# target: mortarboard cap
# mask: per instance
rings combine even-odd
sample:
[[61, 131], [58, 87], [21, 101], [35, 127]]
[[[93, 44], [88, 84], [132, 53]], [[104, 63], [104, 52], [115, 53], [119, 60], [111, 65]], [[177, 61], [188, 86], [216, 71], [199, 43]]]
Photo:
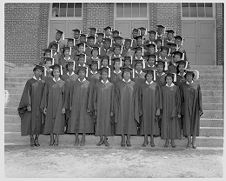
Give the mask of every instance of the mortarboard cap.
[[157, 25], [158, 28], [166, 28], [162, 25]]
[[93, 36], [88, 36], [87, 39], [95, 39], [95, 37]]
[[102, 61], [104, 59], [105, 59], [109, 60], [109, 56], [105, 55], [100, 57]]
[[168, 53], [169, 49], [169, 48], [165, 46], [161, 46], [161, 51], [166, 50], [167, 50]]
[[99, 36], [104, 36], [104, 33], [98, 32], [100, 33], [96, 33], [98, 37]]
[[127, 60], [131, 60], [131, 56], [125, 56], [123, 60], [123, 61]]
[[96, 31], [96, 28], [92, 27], [88, 29], [92, 30], [90, 31]]
[[56, 29], [56, 32], [62, 35], [63, 33], [64, 32], [58, 29]]
[[186, 61], [182, 60], [175, 62], [179, 65], [184, 64], [182, 65], [186, 65]]
[[161, 60], [159, 60], [156, 62], [158, 67], [158, 65], [162, 65], [165, 66], [165, 62]]
[[54, 58], [48, 57], [43, 57], [45, 64], [47, 60], [48, 61], [51, 61], [52, 63], [53, 59]]
[[138, 39], [142, 39], [142, 36], [136, 36], [135, 39], [137, 40]]
[[133, 40], [129, 39], [125, 39], [125, 42], [131, 42]]
[[111, 28], [112, 27], [108, 26], [104, 28], [105, 31], [109, 29], [111, 32]]
[[137, 32], [139, 31], [137, 30], [139, 29], [135, 28], [133, 29], [133, 33], [134, 31]]
[[171, 33], [174, 34], [174, 31], [172, 30], [166, 30], [167, 33]]
[[41, 49], [46, 53], [51, 53], [51, 49], [47, 48], [45, 49]]
[[145, 68], [144, 70], [143, 68], [143, 72], [147, 73], [145, 74], [150, 74], [154, 75], [154, 73], [153, 69], [149, 68]]
[[58, 48], [58, 44], [54, 42], [55, 43], [51, 43], [50, 48], [50, 50], [53, 46], [54, 47]]
[[42, 71], [43, 72], [44, 71], [44, 67], [43, 66], [39, 64], [35, 64], [35, 67], [33, 68], [33, 72], [37, 70], [38, 69]]
[[143, 61], [141, 60], [134, 60], [135, 64], [134, 62], [135, 67], [138, 63], [139, 64], [143, 65]]
[[73, 41], [74, 43], [74, 39], [72, 38], [64, 38], [68, 40], [66, 41]]
[[113, 39], [117, 40], [118, 39], [119, 40], [124, 39], [120, 36], [118, 36]]
[[80, 55], [79, 53], [79, 58], [82, 58], [86, 56], [85, 54], [81, 53]]
[[128, 66], [125, 66], [120, 68], [123, 72], [131, 72], [133, 69], [132, 68]]
[[155, 54], [151, 54], [150, 53], [149, 58], [151, 57], [152, 58], [156, 58], [156, 55]]
[[172, 47], [176, 47], [176, 44], [171, 42], [168, 42], [167, 45]]
[[142, 47], [138, 47], [134, 48], [135, 52], [138, 52], [136, 51], [140, 50], [142, 51]]
[[72, 31], [81, 33], [82, 32], [78, 29], [73, 29]]
[[112, 34], [119, 34], [119, 31], [118, 30], [114, 30], [113, 29]]
[[79, 47], [80, 46], [84, 46], [84, 43], [78, 43], [77, 46]]
[[142, 27], [138, 28], [138, 29], [142, 30], [146, 30], [146, 28]]
[[109, 69], [107, 67], [103, 67], [98, 70], [98, 71], [102, 73], [103, 72], [107, 72], [108, 74]]
[[152, 47], [156, 48], [155, 47], [156, 45], [152, 43], [150, 44], [145, 45], [147, 48]]
[[77, 75], [80, 71], [82, 71], [86, 72], [87, 68], [88, 67], [78, 66], [77, 73], [76, 71]]
[[80, 34], [81, 37], [87, 37], [87, 35], [85, 34]]
[[178, 35], [173, 38], [178, 39], [182, 41], [182, 37], [179, 35]]
[[148, 31], [149, 34], [156, 34], [156, 31], [152, 30]]
[[173, 56], [178, 55], [180, 56], [181, 59], [183, 55], [183, 53], [179, 51], [176, 51], [171, 54], [175, 55]]

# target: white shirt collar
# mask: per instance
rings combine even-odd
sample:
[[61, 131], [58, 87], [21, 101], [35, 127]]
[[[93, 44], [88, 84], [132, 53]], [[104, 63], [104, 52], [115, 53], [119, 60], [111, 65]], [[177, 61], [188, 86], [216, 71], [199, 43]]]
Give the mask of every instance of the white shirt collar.
[[58, 80], [55, 79], [55, 77], [53, 77], [53, 81], [56, 82], [60, 80], [61, 80], [59, 76]]
[[74, 75], [76, 73], [72, 72], [70, 75], [69, 72], [67, 72], [67, 75], [70, 76]]
[[186, 84], [190, 85], [191, 84], [195, 81], [191, 80], [193, 81], [190, 83], [187, 81], [186, 80]]
[[107, 84], [109, 81], [107, 79], [105, 83], [102, 79], [101, 82], [104, 84]]
[[174, 83], [171, 83], [171, 85], [166, 84], [167, 87], [173, 87], [174, 85]]
[[127, 82], [125, 79], [122, 79], [123, 82], [127, 83], [131, 82], [131, 80], [130, 78]]
[[94, 71], [90, 70], [91, 74], [97, 74], [98, 72], [97, 71], [93, 72]]
[[158, 76], [161, 76], [165, 74], [165, 72], [160, 73], [162, 74], [157, 73]]
[[[186, 73], [184, 71], [182, 76], [185, 76]], [[181, 74], [179, 73], [177, 74], [181, 76]]]
[[135, 73], [138, 74], [142, 74], [143, 72], [141, 69], [140, 73], [136, 70], [135, 69]]
[[136, 61], [137, 60], [144, 60], [142, 56], [140, 59], [137, 59], [139, 58], [135, 56]]
[[148, 64], [147, 63], [147, 67], [155, 67], [155, 65], [152, 65], [152, 66]]
[[121, 73], [121, 71], [120, 69], [117, 73], [115, 70], [113, 71], [116, 75], [117, 74]]
[[144, 82], [148, 85], [150, 85], [154, 82], [152, 81], [149, 83], [148, 81]]
[[[37, 80], [38, 79], [34, 76], [33, 75], [33, 79]], [[41, 80], [40, 76], [38, 80]]]
[[83, 82], [86, 81], [86, 78], [85, 78], [82, 80], [81, 81], [79, 77], [78, 80], [79, 82]]

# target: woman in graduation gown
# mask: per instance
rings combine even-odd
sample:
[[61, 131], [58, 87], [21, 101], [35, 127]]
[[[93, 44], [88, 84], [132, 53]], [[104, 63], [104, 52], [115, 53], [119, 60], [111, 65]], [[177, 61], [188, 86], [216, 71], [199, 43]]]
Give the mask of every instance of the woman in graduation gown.
[[162, 87], [162, 114], [161, 133], [161, 138], [166, 140], [165, 143], [164, 147], [168, 147], [169, 143], [169, 139], [171, 139], [171, 145], [173, 148], [176, 147], [174, 140], [176, 139], [180, 139], [180, 124], [179, 119], [181, 116], [181, 99], [179, 87], [174, 84], [172, 80], [176, 81], [174, 78], [174, 74], [168, 73], [166, 76], [166, 85]]
[[96, 118], [95, 133], [96, 136], [100, 136], [100, 140], [97, 146], [99, 146], [103, 144], [105, 144], [105, 146], [109, 146], [109, 144], [107, 140], [107, 136], [111, 136], [112, 134], [112, 127], [111, 129], [113, 119], [114, 111], [114, 91], [115, 91], [113, 83], [109, 82], [108, 78], [109, 74], [109, 69], [104, 67], [99, 70], [101, 73], [101, 80], [97, 82], [97, 83], [94, 90], [94, 110]]
[[[138, 102], [139, 101], [135, 99], [135, 93], [136, 95], [137, 88], [134, 82], [130, 80], [132, 68], [128, 67], [123, 67], [122, 70], [123, 71], [122, 75], [123, 79], [119, 81], [116, 85], [116, 90], [115, 95], [116, 93], [115, 100], [115, 114], [116, 130], [116, 134], [122, 136], [121, 145], [124, 147], [126, 143], [127, 146], [131, 146], [130, 137], [132, 135], [137, 135], [137, 122], [139, 122]], [[125, 143], [125, 135], [127, 135], [127, 139]]]
[[[43, 91], [45, 83], [42, 79], [41, 81], [41, 76], [43, 71], [43, 67], [39, 65], [36, 65], [33, 70], [34, 74], [33, 78], [30, 79], [26, 82], [18, 108], [18, 113], [21, 119], [21, 135], [24, 136], [30, 135], [30, 146], [40, 146], [39, 142], [38, 141], [38, 137], [41, 132], [42, 118], [42, 114], [40, 108], [41, 101], [43, 93]], [[35, 139], [34, 137], [35, 134]]]
[[139, 113], [141, 117], [141, 124], [140, 129], [141, 127], [140, 134], [145, 136], [144, 137], [144, 143], [141, 145], [144, 146], [148, 145], [148, 137], [150, 134], [151, 142], [150, 140], [150, 144], [153, 148], [155, 146], [154, 141], [154, 137], [152, 136], [156, 135], [156, 136], [160, 134], [158, 123], [158, 121], [155, 116], [160, 116], [160, 110], [162, 107], [162, 98], [160, 86], [155, 82], [154, 81], [156, 76], [153, 70], [149, 69], [145, 69], [144, 72], [146, 73], [145, 78], [146, 82], [142, 83], [140, 87], [138, 97], [139, 95]]
[[[89, 69], [86, 67], [78, 67], [78, 79], [74, 82], [70, 91], [70, 104], [71, 116], [68, 123], [68, 133], [74, 133], [75, 135], [75, 145], [77, 146], [80, 144], [80, 146], [84, 146], [85, 144], [85, 135], [88, 134], [93, 134], [94, 132], [94, 122], [92, 118], [91, 117], [91, 110], [92, 98], [91, 94], [90, 83], [86, 78], [86, 73]], [[81, 143], [79, 139], [79, 138], [79, 134], [83, 134], [82, 135]]]
[[[192, 146], [194, 148], [196, 148], [196, 136], [199, 136], [200, 124], [200, 117], [203, 113], [202, 104], [202, 95], [200, 86], [197, 81], [194, 80], [195, 75], [194, 71], [190, 70], [187, 70], [187, 72], [185, 76], [186, 82], [181, 86], [182, 92], [182, 102], [183, 128], [183, 132], [186, 137], [187, 135], [188, 141], [187, 146], [188, 148]], [[191, 135], [192, 137], [192, 143], [191, 140]]]
[[54, 146], [52, 145], [58, 146], [59, 142], [59, 136], [60, 134], [64, 134], [64, 127], [65, 121], [64, 119], [65, 109], [63, 109], [64, 98], [65, 94], [65, 82], [60, 78], [61, 72], [61, 70], [60, 65], [56, 64], [50, 67], [53, 69], [53, 78], [47, 82], [46, 83], [44, 90], [41, 106], [41, 110], [42, 108], [44, 115], [45, 113], [45, 121], [43, 130], [43, 134], [50, 134], [50, 146]]

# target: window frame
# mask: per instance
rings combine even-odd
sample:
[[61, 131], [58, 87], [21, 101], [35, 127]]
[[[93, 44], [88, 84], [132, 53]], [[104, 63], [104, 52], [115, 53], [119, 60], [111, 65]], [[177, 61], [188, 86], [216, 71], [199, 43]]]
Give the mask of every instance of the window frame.
[[[118, 2], [116, 3], [114, 3], [114, 20], [149, 20], [149, 3], [145, 3], [143, 4], [147, 4], [147, 16], [145, 17], [117, 17], [117, 3], [120, 3]], [[139, 2], [133, 2], [130, 4], [135, 3], [141, 3]], [[128, 2], [122, 2], [125, 3], [130, 3]]]
[[[183, 17], [183, 9], [182, 4], [184, 3], [181, 3], [181, 20], [215, 20], [216, 12], [216, 8], [215, 3], [212, 3], [213, 17]], [[196, 4], [200, 3], [202, 2], [196, 2]], [[189, 7], [189, 12], [190, 10], [190, 5]], [[204, 2], [207, 3], [209, 2]]]
[[[50, 3], [49, 19], [50, 20], [83, 20], [83, 4], [85, 3], [80, 3], [82, 4], [81, 11], [81, 17], [74, 17], [76, 16], [72, 17], [53, 17], [52, 14], [52, 7], [53, 3]], [[69, 2], [67, 3], [72, 3], [73, 2]], [[64, 3], [63, 1], [62, 3]], [[64, 2], [66, 3], [68, 2]]]

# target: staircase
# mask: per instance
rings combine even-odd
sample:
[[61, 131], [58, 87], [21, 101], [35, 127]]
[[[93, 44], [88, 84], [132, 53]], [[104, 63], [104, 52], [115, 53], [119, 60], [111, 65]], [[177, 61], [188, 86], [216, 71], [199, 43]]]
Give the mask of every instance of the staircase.
[[[203, 107], [204, 113], [201, 119], [201, 125], [200, 135], [197, 139], [197, 146], [206, 149], [216, 148], [223, 149], [223, 138], [224, 132], [223, 128], [224, 123], [223, 118], [223, 66], [192, 66], [192, 69], [196, 69], [200, 71], [200, 83], [202, 92], [203, 100]], [[29, 144], [29, 137], [22, 137], [20, 134], [20, 119], [17, 113], [17, 109], [26, 80], [31, 77], [33, 73], [32, 71], [33, 67], [29, 65], [24, 65], [26, 66], [12, 68], [12, 69], [5, 72], [5, 90], [7, 90], [9, 94], [9, 99], [5, 107], [5, 145], [25, 145]], [[68, 145], [73, 144], [74, 136], [70, 135], [65, 135], [60, 137], [60, 143]], [[99, 139], [94, 136], [89, 136], [86, 144], [91, 144], [95, 145]], [[116, 137], [109, 138], [110, 144], [119, 145], [120, 141], [120, 138], [115, 136]], [[132, 137], [132, 144], [136, 142], [138, 146], [142, 144], [143, 138], [139, 137]], [[40, 143], [47, 145], [50, 137], [44, 136], [40, 136]], [[176, 142], [180, 147], [185, 147], [186, 143], [186, 139], [183, 139]], [[161, 147], [163, 145], [163, 141], [159, 138], [156, 138], [155, 144]]]

